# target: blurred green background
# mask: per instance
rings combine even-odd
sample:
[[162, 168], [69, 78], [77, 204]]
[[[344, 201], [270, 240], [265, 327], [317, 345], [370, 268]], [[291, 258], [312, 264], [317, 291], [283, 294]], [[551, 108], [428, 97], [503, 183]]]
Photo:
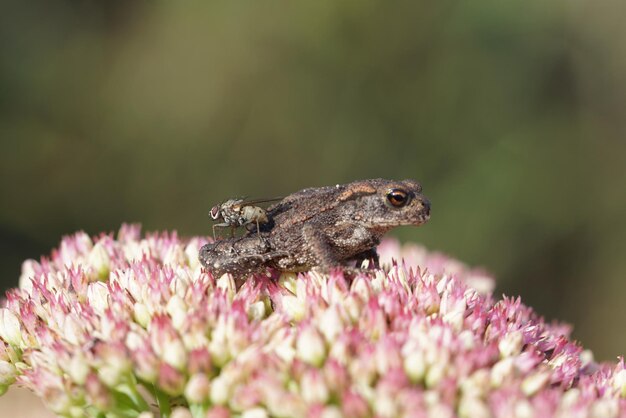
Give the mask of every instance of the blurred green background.
[[0, 21], [0, 272], [4, 289], [17, 283], [21, 260], [47, 254], [63, 235], [82, 228], [91, 234], [115, 230], [125, 221], [141, 222], [147, 230], [176, 229], [183, 234], [210, 234], [209, 208], [226, 197], [284, 195], [308, 186], [320, 186], [373, 177], [420, 179], [433, 206], [431, 222], [422, 228], [401, 228], [393, 234], [406, 241], [416, 241], [493, 272], [498, 280], [498, 293], [517, 295], [544, 315], [574, 324], [574, 336], [603, 360], [626, 353], [626, 192], [626, 47], [625, 2], [617, 1], [364, 1], [266, 2], [4, 1]]

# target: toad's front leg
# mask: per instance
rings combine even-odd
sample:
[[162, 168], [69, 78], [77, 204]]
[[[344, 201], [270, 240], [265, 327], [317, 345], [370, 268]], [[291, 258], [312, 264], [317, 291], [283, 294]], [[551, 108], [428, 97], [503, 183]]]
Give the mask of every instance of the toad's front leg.
[[312, 267], [316, 268], [323, 271], [327, 271], [332, 268], [340, 266], [340, 261], [337, 257], [336, 252], [323, 232], [319, 229], [310, 224], [305, 224], [302, 228], [302, 237], [307, 251], [312, 255], [313, 259]]
[[375, 247], [374, 247], [360, 253], [356, 255], [352, 258], [356, 263], [356, 267], [361, 267], [364, 261], [367, 260], [371, 262], [371, 266], [375, 268], [380, 268], [380, 263], [379, 256], [377, 252]]
[[302, 231], [302, 237], [308, 251], [314, 259], [311, 267], [315, 270], [326, 272], [336, 268], [349, 273], [356, 274], [366, 272], [363, 269], [346, 266], [346, 262], [354, 259], [352, 254], [350, 248], [344, 248], [336, 246], [331, 238], [325, 235], [322, 230], [312, 225], [308, 224], [303, 226]]

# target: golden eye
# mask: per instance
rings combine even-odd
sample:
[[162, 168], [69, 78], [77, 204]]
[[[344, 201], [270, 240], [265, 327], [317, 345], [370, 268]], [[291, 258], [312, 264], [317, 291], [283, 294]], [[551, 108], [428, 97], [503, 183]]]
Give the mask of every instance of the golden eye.
[[408, 201], [408, 193], [401, 189], [392, 189], [386, 195], [387, 199], [392, 206], [397, 207], [401, 207], [405, 205]]

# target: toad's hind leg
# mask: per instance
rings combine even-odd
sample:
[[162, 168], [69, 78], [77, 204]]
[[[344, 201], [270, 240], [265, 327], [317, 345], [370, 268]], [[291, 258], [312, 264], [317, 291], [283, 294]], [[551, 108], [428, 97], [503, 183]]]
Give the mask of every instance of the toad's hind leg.
[[274, 261], [287, 255], [287, 253], [275, 251], [263, 253], [238, 253], [233, 247], [225, 248], [221, 245], [214, 243], [210, 243], [203, 246], [200, 250], [199, 255], [199, 259], [202, 265], [208, 269], [216, 278], [226, 273], [230, 273], [234, 276], [241, 276], [247, 274], [258, 272], [273, 264]]

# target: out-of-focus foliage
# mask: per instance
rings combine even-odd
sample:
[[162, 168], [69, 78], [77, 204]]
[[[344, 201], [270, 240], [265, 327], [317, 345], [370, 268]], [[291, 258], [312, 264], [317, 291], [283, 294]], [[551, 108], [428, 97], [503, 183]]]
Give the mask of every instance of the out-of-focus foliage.
[[372, 177], [417, 178], [433, 205], [431, 223], [421, 228], [402, 228], [395, 235], [450, 253], [471, 264], [484, 266], [498, 277], [499, 291], [517, 295], [544, 315], [573, 323], [576, 337], [603, 359], [625, 352], [626, 278], [626, 141], [626, 28], [623, 24], [626, 3], [618, 1], [420, 1], [392, 3], [381, 1], [252, 2], [61, 2], [4, 0], [0, 29], [0, 258], [3, 287], [16, 285], [21, 260], [49, 252], [62, 235], [81, 228], [88, 232], [117, 229], [122, 221], [141, 221], [146, 229], [178, 229], [181, 234], [210, 234], [209, 207], [222, 199], [237, 195], [270, 196], [286, 194], [308, 186], [319, 186]]

